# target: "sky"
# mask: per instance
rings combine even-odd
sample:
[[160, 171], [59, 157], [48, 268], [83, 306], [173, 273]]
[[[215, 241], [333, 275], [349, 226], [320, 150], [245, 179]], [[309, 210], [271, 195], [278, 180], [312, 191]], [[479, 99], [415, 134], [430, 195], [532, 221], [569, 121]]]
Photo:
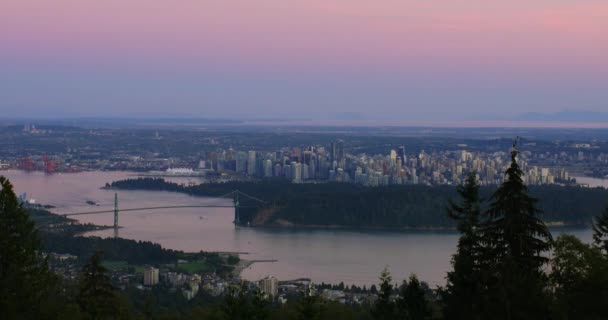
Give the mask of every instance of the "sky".
[[471, 0], [165, 0], [2, 0], [0, 4], [0, 112], [6, 117], [160, 117], [333, 119], [346, 116], [367, 119], [448, 120], [503, 119], [527, 112], [608, 111], [608, 0], [513, 0], [505, 1]]

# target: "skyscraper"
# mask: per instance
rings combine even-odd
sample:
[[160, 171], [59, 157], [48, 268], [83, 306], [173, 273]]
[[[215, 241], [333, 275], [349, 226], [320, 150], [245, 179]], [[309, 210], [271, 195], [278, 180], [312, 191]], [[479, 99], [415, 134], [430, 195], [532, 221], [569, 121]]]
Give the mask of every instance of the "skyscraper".
[[343, 168], [345, 163], [344, 143], [343, 140], [339, 140], [332, 142], [330, 148], [330, 163], [334, 164], [338, 167]]
[[405, 148], [404, 146], [400, 146], [397, 151], [397, 157], [401, 158], [402, 165], [403, 165], [404, 167], [407, 162], [407, 160], [405, 154]]
[[251, 176], [257, 175], [256, 174], [256, 152], [254, 151], [250, 151], [248, 152], [247, 165], [247, 174]]

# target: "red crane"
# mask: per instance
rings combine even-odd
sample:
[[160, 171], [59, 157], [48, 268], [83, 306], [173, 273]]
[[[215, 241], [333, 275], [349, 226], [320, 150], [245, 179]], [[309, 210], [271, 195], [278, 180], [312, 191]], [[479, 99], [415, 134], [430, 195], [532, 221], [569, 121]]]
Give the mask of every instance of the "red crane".
[[52, 174], [57, 166], [52, 160], [51, 161], [47, 155], [44, 155], [43, 157], [44, 167], [45, 173], [50, 174]]

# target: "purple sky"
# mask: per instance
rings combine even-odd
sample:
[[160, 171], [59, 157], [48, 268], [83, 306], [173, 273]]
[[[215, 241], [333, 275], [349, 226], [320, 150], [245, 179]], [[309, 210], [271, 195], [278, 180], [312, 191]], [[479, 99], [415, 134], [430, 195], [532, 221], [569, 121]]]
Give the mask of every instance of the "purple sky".
[[5, 0], [0, 3], [0, 109], [4, 116], [180, 116], [253, 118], [288, 117], [330, 119], [339, 113], [352, 112], [374, 119], [474, 120], [490, 117], [507, 117], [526, 112], [555, 112], [565, 110], [608, 111], [608, 2], [604, 0], [521, 0], [499, 1], [473, 0], [428, 1], [416, 0], [182, 0], [178, 1], [122, 0], [87, 1], [79, 0]]

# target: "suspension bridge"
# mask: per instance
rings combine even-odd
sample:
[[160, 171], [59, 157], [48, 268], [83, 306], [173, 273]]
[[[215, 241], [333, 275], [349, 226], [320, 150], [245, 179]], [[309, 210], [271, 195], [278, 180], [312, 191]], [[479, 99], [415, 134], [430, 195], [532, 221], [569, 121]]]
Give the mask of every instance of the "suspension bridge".
[[[118, 204], [118, 193], [114, 193], [114, 207], [111, 209], [94, 211], [80, 212], [61, 214], [60, 215], [65, 217], [98, 214], [109, 213], [113, 213], [114, 217], [113, 226], [116, 231], [119, 227], [119, 213], [138, 211], [145, 211], [165, 209], [198, 208], [234, 208], [234, 218], [233, 223], [237, 226], [241, 224], [240, 209], [243, 208], [247, 208], [258, 207], [266, 203], [264, 200], [262, 200], [238, 190], [235, 190], [225, 194], [211, 199], [206, 198], [207, 202], [199, 205], [172, 205], [147, 207], [125, 208], [120, 208]], [[226, 201], [215, 203], [212, 202], [215, 200], [224, 200], [226, 199], [231, 199], [233, 200], [232, 204], [226, 204]], [[255, 204], [253, 205], [242, 205], [242, 200], [249, 200]]]

